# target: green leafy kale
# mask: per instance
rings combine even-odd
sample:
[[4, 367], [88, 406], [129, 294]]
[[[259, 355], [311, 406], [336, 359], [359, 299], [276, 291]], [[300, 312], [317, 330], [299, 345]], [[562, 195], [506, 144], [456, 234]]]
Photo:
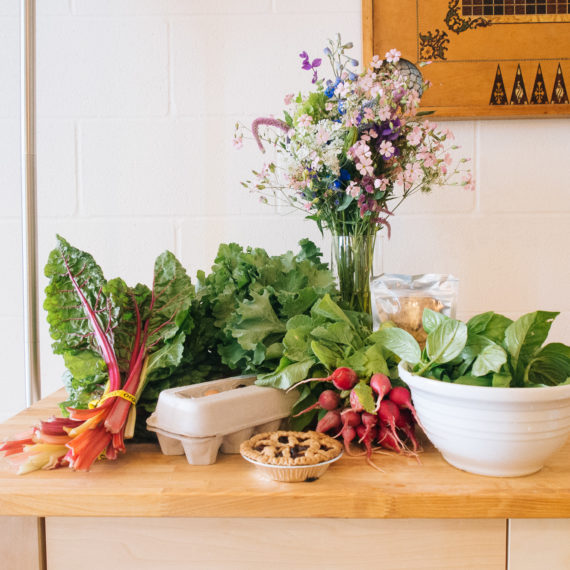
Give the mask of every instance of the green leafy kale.
[[242, 373], [253, 373], [274, 370], [283, 354], [283, 339], [286, 333], [286, 321], [292, 317], [308, 313], [315, 302], [324, 295], [335, 293], [333, 278], [326, 264], [321, 262], [321, 252], [310, 240], [304, 239], [299, 243], [300, 251], [296, 254], [290, 251], [279, 256], [271, 256], [263, 249], [244, 248], [234, 243], [220, 245], [210, 274], [198, 272], [198, 298], [204, 311], [204, 318], [208, 319], [217, 332], [217, 349], [224, 364], [233, 370], [238, 370]]

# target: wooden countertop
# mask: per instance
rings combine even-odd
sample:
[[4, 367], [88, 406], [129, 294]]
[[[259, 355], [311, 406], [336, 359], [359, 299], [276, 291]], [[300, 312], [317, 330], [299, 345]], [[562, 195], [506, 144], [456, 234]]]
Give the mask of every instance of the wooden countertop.
[[[570, 440], [539, 473], [519, 478], [492, 478], [465, 473], [448, 465], [432, 447], [426, 446], [419, 465], [414, 459], [392, 455], [374, 455], [375, 463], [384, 469], [384, 474], [374, 470], [360, 458], [342, 457], [318, 480], [308, 483], [281, 483], [264, 479], [254, 467], [237, 455], [219, 455], [217, 463], [209, 466], [190, 466], [184, 456], [163, 456], [156, 444], [127, 444], [127, 453], [115, 461], [98, 461], [89, 473], [75, 472], [67, 468], [50, 471], [37, 471], [19, 477], [3, 468], [0, 472], [0, 515], [69, 516], [206, 517], [321, 517], [344, 518], [570, 518]], [[17, 433], [56, 413], [56, 403], [66, 398], [64, 392], [59, 391], [0, 425], [0, 438]]]

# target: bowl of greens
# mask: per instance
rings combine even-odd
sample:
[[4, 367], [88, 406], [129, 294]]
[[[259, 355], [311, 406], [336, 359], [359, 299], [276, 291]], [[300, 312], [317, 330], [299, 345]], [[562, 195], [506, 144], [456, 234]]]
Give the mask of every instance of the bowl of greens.
[[541, 469], [545, 463], [565, 442], [570, 432], [570, 347], [560, 343], [545, 344], [552, 322], [558, 313], [538, 311], [524, 315], [515, 322], [492, 311], [475, 316], [465, 323], [426, 309], [423, 316], [423, 326], [427, 333], [426, 347], [421, 350], [413, 337], [401, 329], [389, 326], [377, 332], [386, 348], [401, 358], [399, 369], [401, 379], [408, 384], [420, 423], [426, 434], [448, 463], [460, 469], [477, 474], [504, 477], [528, 475]]

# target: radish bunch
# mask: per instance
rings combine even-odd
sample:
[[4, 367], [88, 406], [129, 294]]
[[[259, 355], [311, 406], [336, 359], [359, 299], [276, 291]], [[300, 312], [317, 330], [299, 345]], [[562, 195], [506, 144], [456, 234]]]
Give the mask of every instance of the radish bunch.
[[[328, 378], [311, 378], [302, 382], [329, 382], [332, 386], [321, 393], [316, 403], [296, 414], [298, 416], [315, 409], [320, 409], [326, 412], [317, 423], [316, 430], [343, 440], [346, 452], [350, 456], [365, 455], [369, 463], [376, 468], [371, 459], [372, 453], [382, 448], [402, 454], [417, 455], [420, 449], [415, 434], [415, 426], [419, 423], [411, 399], [410, 391], [402, 386], [393, 386], [390, 380], [385, 374], [375, 373], [367, 381], [375, 397], [374, 406], [363, 402], [357, 387], [360, 382], [357, 374], [350, 367], [337, 368]], [[356, 455], [351, 448], [352, 443], [358, 443], [364, 446], [364, 452]]]

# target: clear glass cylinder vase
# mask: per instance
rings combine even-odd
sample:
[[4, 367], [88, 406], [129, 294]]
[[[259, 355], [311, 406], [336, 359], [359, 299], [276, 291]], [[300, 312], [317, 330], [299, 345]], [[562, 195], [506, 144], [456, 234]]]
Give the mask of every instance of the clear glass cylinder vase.
[[376, 233], [366, 233], [354, 235], [332, 235], [332, 270], [338, 285], [342, 304], [349, 309], [371, 314], [370, 278], [373, 270], [374, 254], [376, 239]]

